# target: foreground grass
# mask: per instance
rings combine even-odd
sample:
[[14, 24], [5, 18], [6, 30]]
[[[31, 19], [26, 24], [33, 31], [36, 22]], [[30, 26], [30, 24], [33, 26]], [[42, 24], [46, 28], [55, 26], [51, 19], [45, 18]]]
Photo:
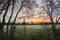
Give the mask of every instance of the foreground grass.
[[15, 31], [15, 39], [20, 40], [49, 40], [53, 38], [50, 36], [52, 36], [52, 32], [51, 29], [46, 28], [40, 29], [31, 29], [25, 28], [21, 28]]
[[[13, 36], [14, 40], [52, 40], [53, 34], [51, 29], [45, 26], [44, 27], [43, 26], [41, 30], [41, 28], [39, 29], [33, 29], [25, 27], [20, 27], [18, 30], [16, 27], [15, 31], [12, 32], [14, 32]], [[13, 40], [13, 39], [12, 38], [12, 40]]]

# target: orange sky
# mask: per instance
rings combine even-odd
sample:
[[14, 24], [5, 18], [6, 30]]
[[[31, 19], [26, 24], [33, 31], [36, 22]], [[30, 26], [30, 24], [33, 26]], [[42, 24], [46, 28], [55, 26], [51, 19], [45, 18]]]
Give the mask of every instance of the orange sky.
[[[46, 19], [42, 17], [35, 17], [31, 18], [27, 17], [20, 17], [22, 18], [18, 18], [18, 20], [23, 19], [25, 18], [26, 22], [27, 20], [30, 25], [33, 21], [33, 24], [45, 23], [47, 22], [48, 23], [52, 22], [49, 20], [51, 19]], [[54, 18], [54, 22], [55, 20], [57, 18]]]
[[33, 24], [37, 24], [47, 22], [51, 21], [49, 20], [45, 20], [45, 18], [41, 17], [35, 17], [31, 18], [27, 17], [20, 17], [22, 18], [18, 18], [18, 20], [26, 18], [24, 19], [28, 21], [28, 23], [32, 24], [30, 23], [33, 22]]

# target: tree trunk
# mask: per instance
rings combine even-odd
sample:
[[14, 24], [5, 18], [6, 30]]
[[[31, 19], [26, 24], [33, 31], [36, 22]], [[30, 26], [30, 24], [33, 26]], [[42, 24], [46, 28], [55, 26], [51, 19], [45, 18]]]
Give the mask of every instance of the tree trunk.
[[53, 39], [51, 40], [56, 40], [56, 35], [55, 37], [56, 33], [55, 35], [56, 31], [55, 33], [56, 30], [54, 24], [55, 23], [52, 23], [52, 27], [53, 35]]

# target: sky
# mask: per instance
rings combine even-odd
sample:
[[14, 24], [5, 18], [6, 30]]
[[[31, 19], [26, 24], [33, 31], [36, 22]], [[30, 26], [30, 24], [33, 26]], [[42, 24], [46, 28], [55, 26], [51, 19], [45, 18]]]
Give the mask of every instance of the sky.
[[[12, 21], [13, 21], [19, 8], [19, 6], [16, 6], [14, 12], [13, 16], [11, 20]], [[10, 7], [6, 17], [8, 18], [5, 18], [7, 23], [8, 21], [8, 20], [11, 14], [11, 7]], [[36, 0], [36, 3], [41, 5], [41, 0]], [[35, 14], [37, 10], [39, 13], [40, 8], [39, 10], [39, 8], [35, 8], [34, 11], [36, 9], [36, 11], [34, 12]], [[19, 17], [23, 16], [23, 15], [21, 11], [18, 16]], [[19, 4], [18, 3], [18, 5], [19, 5]], [[4, 13], [4, 12], [3, 11], [3, 13]], [[2, 15], [3, 15], [3, 14], [2, 13]]]
[[[14, 16], [15, 17], [17, 12], [19, 8], [19, 6], [16, 6], [14, 12], [13, 16], [11, 20], [12, 22], [14, 20]], [[9, 17], [11, 14], [10, 15], [11, 11], [11, 6], [10, 8], [6, 17], [8, 17], [6, 19], [6, 23], [8, 21]], [[34, 8], [35, 12], [32, 13], [40, 13], [38, 12], [42, 10], [42, 9], [38, 7], [39, 8]], [[42, 5], [42, 2], [41, 4], [42, 0], [36, 0], [36, 3], [40, 5], [38, 6], [42, 6], [44, 3]], [[21, 13], [25, 11], [21, 11], [18, 16], [18, 18], [23, 16], [25, 15]], [[38, 17], [40, 15], [35, 15], [35, 17]], [[42, 14], [42, 15], [47, 17], [47, 16]], [[23, 8], [23, 10], [24, 10], [24, 9]], [[36, 10], [35, 11], [35, 9], [36, 9]], [[2, 13], [2, 15], [3, 15], [3, 14]]]
[[41, 0], [37, 0], [35, 1], [39, 4], [41, 4]]

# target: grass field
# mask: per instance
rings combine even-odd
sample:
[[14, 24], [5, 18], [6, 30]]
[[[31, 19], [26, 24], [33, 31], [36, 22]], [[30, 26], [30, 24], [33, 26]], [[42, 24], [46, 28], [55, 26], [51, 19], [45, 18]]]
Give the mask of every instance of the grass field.
[[[16, 27], [15, 31], [12, 33], [14, 33], [13, 36], [15, 40], [52, 40], [53, 34], [51, 29], [51, 25], [17, 25], [19, 26], [15, 25]], [[60, 29], [60, 25], [56, 25], [58, 26], [55, 28], [59, 29], [58, 28]], [[4, 32], [6, 29], [6, 27], [4, 27]], [[9, 28], [10, 28], [10, 27], [9, 26]]]

